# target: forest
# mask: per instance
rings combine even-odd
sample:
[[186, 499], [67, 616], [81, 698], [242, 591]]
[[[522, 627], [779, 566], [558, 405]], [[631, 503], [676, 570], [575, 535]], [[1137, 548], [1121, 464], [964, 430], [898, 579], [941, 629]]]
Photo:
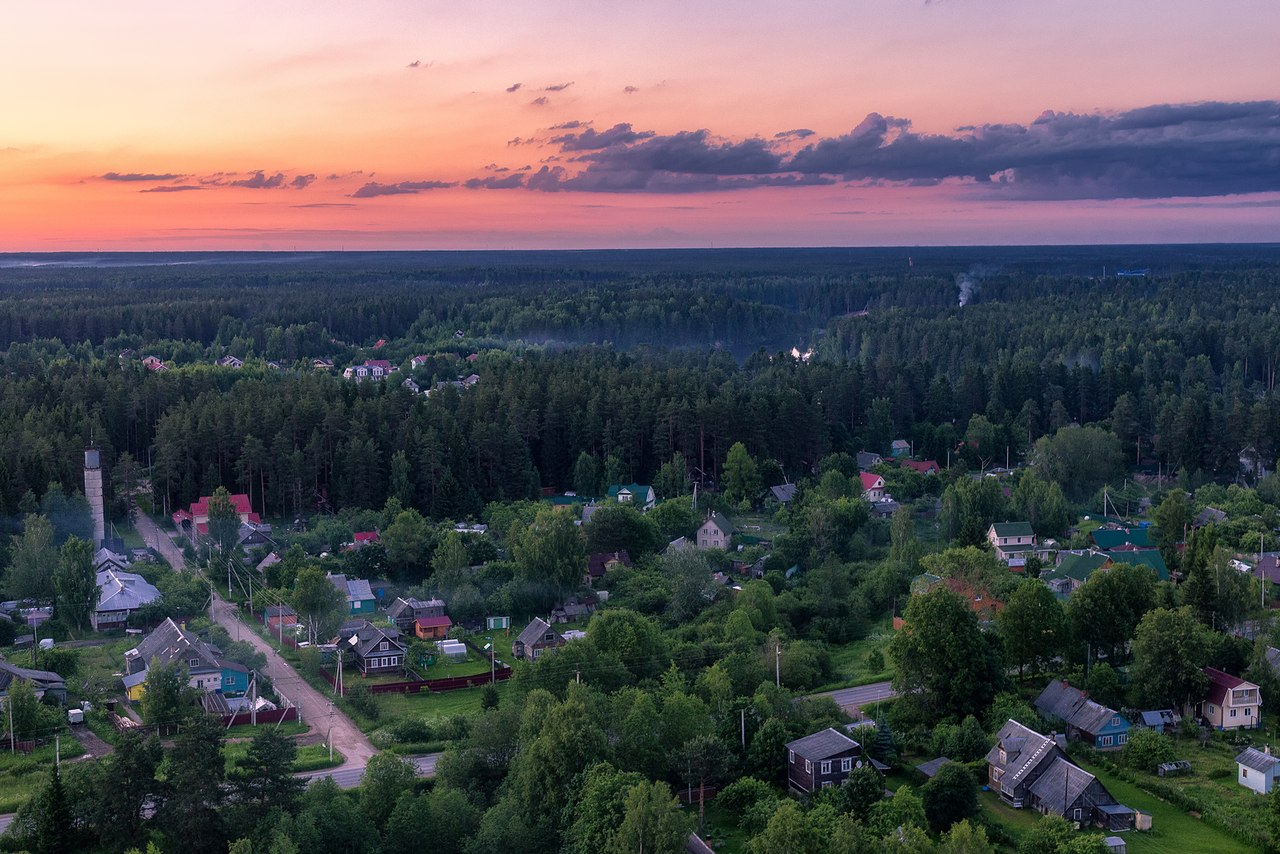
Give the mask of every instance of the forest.
[[[301, 792], [284, 773], [291, 747], [265, 737], [226, 769], [198, 724], [170, 747], [128, 739], [104, 765], [52, 778], [20, 816], [8, 844], [41, 847], [61, 825], [81, 849], [172, 848], [203, 821], [192, 851], [408, 851], [405, 840], [429, 826], [441, 852], [674, 850], [705, 818], [745, 851], [1095, 852], [1098, 839], [1045, 820], [1020, 836], [968, 801], [992, 735], [1008, 717], [1035, 722], [1034, 681], [1062, 677], [1117, 705], [1177, 705], [1203, 689], [1202, 666], [1249, 674], [1271, 699], [1280, 694], [1260, 651], [1274, 638], [1264, 586], [1229, 567], [1234, 557], [1264, 548], [1280, 524], [1278, 346], [1272, 343], [1280, 276], [1277, 247], [1013, 248], [473, 255], [114, 257], [35, 267], [0, 264], [0, 512], [6, 519], [4, 590], [15, 597], [35, 591], [32, 555], [84, 537], [80, 462], [86, 444], [101, 448], [117, 523], [126, 524], [130, 497], [160, 517], [220, 488], [248, 494], [255, 510], [277, 525], [284, 559], [263, 574], [260, 601], [292, 602], [314, 623], [337, 622], [337, 603], [301, 604], [304, 587], [331, 592], [324, 570], [383, 580], [403, 594], [444, 596], [456, 621], [545, 614], [580, 588], [587, 554], [627, 550], [635, 565], [603, 576], [611, 596], [574, 643], [525, 666], [472, 717], [382, 721], [376, 699], [343, 703], [389, 745], [445, 745], [434, 782], [422, 783], [386, 753], [354, 797], [322, 784]], [[893, 767], [895, 798], [869, 767], [835, 791], [796, 801], [783, 795], [786, 743], [849, 718], [816, 690], [848, 684], [849, 674], [892, 680], [903, 697], [879, 713], [866, 752]], [[1092, 544], [1081, 517], [1119, 514], [1147, 519], [1166, 568], [1121, 564], [1084, 582], [1064, 604], [1037, 580], [1039, 558], [1014, 574], [985, 545], [991, 523], [1020, 518], [1063, 550]], [[547, 505], [550, 493], [586, 500], [622, 483], [653, 484], [660, 500], [649, 513], [603, 503], [587, 523]], [[1233, 845], [1270, 846], [1280, 831], [1262, 809], [1195, 805]], [[710, 509], [754, 522], [739, 551], [681, 552], [665, 545], [693, 533]], [[954, 588], [913, 591], [913, 580], [931, 575], [999, 599], [1004, 611], [983, 623]], [[865, 502], [859, 451], [884, 456], [871, 470], [902, 505], [886, 519]], [[952, 755], [965, 769], [921, 786], [907, 784], [905, 757]], [[342, 368], [381, 358], [399, 369], [383, 382], [344, 379]], [[895, 439], [942, 470], [929, 475], [891, 462]], [[684, 811], [671, 793], [720, 787], [709, 819], [695, 796]], [[132, 807], [111, 816], [111, 791], [124, 774]], [[342, 552], [355, 531], [380, 531], [379, 544]], [[483, 537], [453, 530], [463, 520], [488, 525]], [[767, 489], [784, 483], [797, 487], [784, 506]], [[1222, 511], [1218, 524], [1193, 523], [1205, 507]]]

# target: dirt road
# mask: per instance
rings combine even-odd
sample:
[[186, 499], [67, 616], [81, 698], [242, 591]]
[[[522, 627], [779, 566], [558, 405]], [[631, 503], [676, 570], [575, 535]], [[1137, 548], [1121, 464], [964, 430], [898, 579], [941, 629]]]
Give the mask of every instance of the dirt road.
[[[334, 749], [345, 757], [344, 767], [351, 765], [364, 766], [377, 751], [366, 736], [335, 706], [331, 705], [329, 697], [312, 687], [277, 653], [275, 649], [249, 628], [241, 629], [238, 608], [215, 594], [210, 616], [239, 639], [247, 641], [267, 657], [266, 675], [270, 677], [277, 692], [298, 708], [303, 720], [315, 731], [327, 736], [331, 730]], [[146, 544], [161, 554], [176, 571], [186, 571], [181, 549], [167, 533], [145, 514], [136, 515], [135, 526]]]

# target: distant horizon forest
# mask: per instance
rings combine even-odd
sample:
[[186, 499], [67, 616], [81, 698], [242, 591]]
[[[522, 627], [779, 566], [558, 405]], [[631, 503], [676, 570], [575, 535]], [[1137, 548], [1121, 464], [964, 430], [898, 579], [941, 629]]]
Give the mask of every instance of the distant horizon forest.
[[[978, 470], [1036, 457], [1074, 502], [1138, 469], [1178, 474], [1195, 483], [1239, 480], [1243, 459], [1274, 469], [1280, 441], [1276, 380], [1280, 362], [1280, 246], [936, 248], [612, 252], [0, 255], [0, 516], [12, 518], [39, 505], [53, 485], [70, 494], [81, 484], [81, 450], [93, 441], [108, 466], [149, 473], [158, 504], [173, 510], [223, 485], [252, 494], [255, 508], [279, 519], [346, 508], [380, 508], [391, 497], [436, 519], [477, 517], [487, 503], [537, 497], [541, 490], [654, 482], [674, 458], [687, 478], [715, 485], [730, 447], [741, 441], [770, 478], [802, 479], [829, 453], [887, 452], [892, 439], [908, 439], [917, 456]], [[340, 372], [367, 359], [385, 359], [403, 369], [386, 381], [354, 383]], [[214, 366], [226, 354], [247, 361], [239, 371]], [[429, 398], [401, 385], [408, 378], [434, 392]], [[142, 366], [145, 355], [165, 361], [163, 373]], [[450, 383], [473, 372], [480, 380], [461, 390]], [[311, 368], [321, 358], [335, 362], [331, 372]]]

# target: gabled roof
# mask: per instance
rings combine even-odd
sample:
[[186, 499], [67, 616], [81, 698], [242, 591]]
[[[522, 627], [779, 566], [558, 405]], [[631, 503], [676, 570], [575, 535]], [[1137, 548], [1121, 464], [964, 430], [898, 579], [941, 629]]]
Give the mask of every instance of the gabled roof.
[[99, 591], [99, 601], [95, 610], [99, 612], [114, 611], [132, 611], [158, 600], [161, 595], [159, 590], [148, 582], [140, 575], [111, 569], [107, 569], [96, 573], [96, 581]]
[[770, 487], [770, 491], [775, 499], [784, 504], [788, 503], [793, 500], [796, 494], [797, 488], [796, 484], [788, 483], [782, 484]]
[[1280, 649], [1268, 646], [1266, 650], [1265, 655], [1268, 664], [1277, 675], [1280, 675]]
[[885, 485], [883, 478], [879, 475], [871, 472], [864, 471], [860, 473], [861, 484], [864, 491], [875, 489], [883, 488]]
[[412, 597], [399, 597], [387, 609], [388, 615], [394, 619], [401, 616], [432, 608], [437, 608], [443, 611], [445, 607], [445, 601], [438, 599], [422, 600]]
[[860, 744], [832, 727], [824, 730], [787, 743], [787, 749], [806, 759], [813, 761], [825, 759], [850, 750], [859, 748]]
[[1226, 520], [1227, 515], [1224, 511], [1211, 507], [1205, 507], [1194, 519], [1192, 523], [1193, 527], [1202, 527], [1209, 524], [1222, 522]]
[[607, 495], [611, 498], [617, 498], [621, 492], [625, 491], [630, 494], [641, 503], [645, 503], [649, 500], [649, 496], [652, 491], [652, 486], [635, 483], [628, 484], [615, 484], [608, 487]]
[[348, 603], [362, 602], [371, 600], [376, 598], [372, 592], [369, 583], [366, 579], [348, 579], [344, 574], [329, 574], [328, 577], [330, 581], [338, 590], [344, 594]]
[[1047, 717], [1057, 718], [1089, 734], [1097, 734], [1117, 716], [1117, 712], [1090, 699], [1079, 689], [1073, 687], [1065, 681], [1053, 680], [1044, 689], [1035, 702], [1035, 708]]
[[1274, 756], [1269, 753], [1258, 750], [1252, 747], [1248, 747], [1234, 758], [1237, 763], [1246, 767], [1264, 774], [1272, 772], [1280, 762], [1280, 757]]
[[269, 605], [263, 610], [266, 617], [281, 617], [296, 616], [295, 612], [289, 605]]
[[343, 640], [363, 658], [375, 652], [382, 641], [387, 641], [399, 651], [404, 653], [405, 647], [401, 640], [402, 634], [396, 629], [387, 627], [377, 626], [364, 620], [352, 632], [342, 634]]
[[922, 474], [935, 474], [940, 472], [940, 467], [936, 460], [914, 460], [904, 459], [899, 461], [901, 465]]
[[603, 576], [611, 563], [619, 563], [628, 568], [632, 567], [633, 563], [627, 551], [622, 550], [612, 553], [594, 553], [588, 556], [588, 573], [595, 579]]
[[1169, 580], [1170, 574], [1161, 554], [1158, 549], [1121, 549], [1107, 552], [1114, 564], [1145, 565], [1152, 569], [1160, 580]]
[[1093, 573], [1107, 564], [1111, 559], [1109, 555], [1099, 552], [1091, 551], [1084, 554], [1069, 554], [1062, 559], [1057, 568], [1056, 572], [1063, 576], [1071, 578], [1082, 583], [1088, 580]]
[[1239, 677], [1233, 676], [1223, 671], [1210, 667], [1204, 667], [1203, 671], [1209, 679], [1209, 684], [1206, 699], [1219, 706], [1227, 706], [1228, 692], [1235, 688], [1246, 687], [1257, 689], [1257, 686]]
[[1034, 794], [1042, 806], [1061, 815], [1073, 804], [1096, 779], [1093, 775], [1060, 756], [1055, 758], [1052, 762], [1036, 780], [1029, 787], [1030, 792]]
[[414, 621], [416, 626], [420, 628], [450, 628], [453, 624], [451, 618], [447, 616], [437, 616], [433, 617], [424, 617], [418, 618]]
[[[171, 618], [167, 618], [133, 649], [125, 653], [126, 660], [140, 660], [148, 669], [152, 660], [157, 660], [163, 664], [182, 663], [192, 672], [221, 669], [218, 653], [201, 639], [178, 625]], [[200, 664], [192, 665], [191, 660], [198, 660]]]
[[726, 536], [732, 535], [733, 529], [733, 523], [728, 517], [718, 512], [713, 511], [707, 518], [704, 525], [708, 522], [713, 524]]
[[7, 692], [10, 686], [15, 679], [28, 682], [41, 694], [45, 691], [65, 692], [65, 681], [63, 677], [55, 672], [20, 667], [0, 658], [0, 692]]
[[113, 567], [119, 569], [123, 569], [128, 565], [129, 561], [127, 557], [116, 553], [104, 547], [97, 550], [94, 556], [94, 564], [95, 570], [101, 570], [107, 567]]
[[1144, 710], [1140, 712], [1140, 717], [1143, 725], [1152, 728], [1167, 726], [1171, 726], [1176, 723], [1178, 717], [1172, 709], [1161, 709], [1159, 710]]
[[[540, 618], [535, 617], [518, 636], [517, 641], [526, 647], [530, 647], [541, 642], [543, 638], [548, 631], [552, 631], [550, 624]], [[562, 640], [557, 632], [557, 640]]]
[[1093, 541], [1101, 550], [1110, 550], [1122, 545], [1128, 544], [1142, 548], [1150, 548], [1155, 547], [1150, 538], [1150, 528], [1140, 527], [1132, 528], [1100, 528], [1092, 532]]
[[859, 451], [856, 455], [856, 464], [859, 469], [865, 470], [883, 462], [881, 455], [873, 452]]
[[[1010, 718], [997, 734], [996, 744], [986, 756], [988, 764], [1003, 768], [1004, 772], [1002, 780], [1007, 781], [1010, 787], [1015, 787], [1048, 757], [1054, 754], [1057, 744], [1054, 739], [1042, 735]], [[1006, 759], [1002, 764], [999, 755], [1002, 746], [1005, 750]]]
[[1034, 537], [1034, 532], [1030, 524], [1024, 521], [1018, 522], [1009, 522], [993, 523], [992, 527], [996, 537], [1000, 538], [1023, 537]]
[[940, 757], [921, 763], [915, 766], [920, 773], [927, 778], [932, 779], [944, 765], [953, 763], [948, 757]]

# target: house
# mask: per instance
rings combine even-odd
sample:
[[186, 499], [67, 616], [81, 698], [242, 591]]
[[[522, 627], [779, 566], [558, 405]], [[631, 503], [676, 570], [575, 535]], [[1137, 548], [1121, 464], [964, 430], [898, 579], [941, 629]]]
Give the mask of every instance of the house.
[[398, 372], [398, 367], [391, 364], [389, 360], [375, 359], [368, 359], [363, 364], [350, 366], [344, 369], [343, 377], [358, 382], [369, 380], [381, 381], [386, 379], [393, 373]]
[[854, 768], [863, 766], [863, 751], [860, 744], [834, 728], [824, 730], [787, 743], [787, 771], [788, 789], [799, 794], [810, 793], [845, 782]]
[[334, 367], [334, 360], [327, 358], [314, 358], [311, 363], [314, 370], [332, 370]]
[[901, 466], [912, 470], [920, 474], [929, 475], [940, 474], [940, 467], [936, 460], [921, 460], [901, 459], [899, 462]]
[[99, 591], [98, 603], [90, 616], [91, 625], [95, 631], [126, 627], [130, 614], [159, 599], [161, 595], [159, 590], [139, 575], [106, 568], [96, 574], [96, 583]]
[[987, 533], [987, 539], [994, 549], [998, 559], [1012, 567], [1015, 560], [1019, 566], [1025, 566], [1026, 554], [1036, 552], [1036, 537], [1030, 524], [1026, 522], [1003, 522], [992, 524]]
[[406, 378], [401, 384], [402, 387], [407, 389], [416, 395], [421, 392], [421, 389], [417, 382], [411, 378]]
[[278, 631], [284, 626], [295, 626], [298, 622], [297, 614], [289, 605], [270, 605], [263, 609], [263, 623], [270, 631]]
[[182, 664], [187, 668], [190, 686], [202, 692], [223, 691], [223, 664], [219, 651], [171, 619], [167, 618], [134, 648], [125, 652], [125, 682], [129, 700], [139, 700], [144, 692], [146, 675], [153, 663], [165, 665]]
[[1262, 751], [1249, 746], [1234, 758], [1238, 767], [1238, 783], [1258, 794], [1269, 795], [1275, 787], [1276, 779], [1280, 774], [1280, 757], [1272, 756], [1269, 746], [1265, 746]]
[[420, 617], [413, 621], [415, 637], [426, 640], [437, 640], [446, 638], [453, 624], [451, 618], [445, 615]]
[[396, 599], [387, 609], [388, 618], [403, 632], [409, 632], [413, 630], [415, 621], [424, 618], [442, 617], [445, 613], [445, 602], [440, 599], [421, 600], [413, 597], [405, 598], [401, 597]]
[[282, 559], [278, 552], [272, 551], [261, 560], [255, 567], [258, 573], [263, 573], [267, 569], [282, 562]]
[[860, 473], [863, 498], [870, 502], [874, 503], [885, 497], [885, 482], [882, 476], [869, 472], [864, 471]]
[[357, 617], [374, 613], [376, 609], [376, 598], [372, 592], [368, 581], [364, 579], [349, 579], [343, 574], [330, 574], [326, 576], [335, 587], [344, 595], [347, 606], [347, 614], [352, 617]]
[[696, 536], [696, 546], [700, 549], [729, 549], [733, 528], [732, 522], [722, 514], [713, 512], [708, 515], [703, 524], [699, 529]]
[[1114, 525], [1094, 530], [1091, 535], [1097, 548], [1103, 551], [1108, 551], [1126, 545], [1142, 549], [1148, 549], [1155, 548], [1155, 544], [1151, 539], [1149, 527], [1135, 527], [1131, 528]]
[[227, 355], [219, 359], [215, 362], [219, 367], [235, 369], [241, 369], [245, 365], [243, 360], [233, 355]]
[[589, 585], [603, 577], [606, 572], [621, 568], [630, 568], [634, 565], [626, 549], [611, 553], [594, 553], [588, 556], [587, 572], [585, 581]]
[[26, 668], [14, 664], [0, 657], [0, 697], [7, 697], [10, 687], [15, 680], [30, 683], [37, 698], [43, 700], [47, 696], [64, 705], [67, 701], [67, 692], [64, 678], [56, 672]]
[[782, 484], [770, 487], [770, 493], [775, 500], [784, 505], [789, 504], [795, 497], [797, 490], [796, 484], [788, 483]]
[[629, 503], [642, 511], [647, 511], [656, 506], [656, 495], [651, 485], [631, 484], [611, 485], [608, 489], [608, 497], [622, 503]]
[[354, 654], [354, 663], [361, 674], [365, 676], [380, 673], [397, 672], [404, 669], [406, 646], [399, 629], [378, 626], [363, 620], [353, 628], [349, 628], [339, 636], [341, 642], [347, 644]]
[[1184, 714], [1191, 714], [1200, 719], [1207, 725], [1219, 730], [1251, 729], [1261, 726], [1260, 713], [1261, 700], [1259, 686], [1211, 667], [1205, 667], [1203, 671], [1210, 681], [1205, 698], [1193, 707], [1189, 705]]
[[168, 366], [161, 360], [157, 357], [152, 355], [143, 358], [142, 363], [148, 370], [155, 372], [163, 372], [168, 370]]
[[1083, 553], [1060, 553], [1061, 560], [1055, 569], [1041, 572], [1040, 578], [1054, 593], [1063, 598], [1068, 596], [1086, 582], [1095, 572], [1113, 565], [1110, 557], [1104, 553], [1091, 550]]
[[107, 569], [122, 571], [126, 570], [129, 564], [129, 558], [124, 555], [115, 552], [105, 547], [98, 549], [94, 556], [94, 566], [95, 572], [100, 572]]
[[[965, 580], [957, 578], [945, 578], [929, 573], [924, 573], [913, 578], [910, 584], [910, 595], [915, 596], [923, 596], [942, 585], [966, 601], [981, 623], [991, 623], [1004, 607], [1004, 603], [993, 596], [985, 588], [975, 587]], [[905, 624], [901, 617], [895, 616], [893, 620], [893, 630], [901, 629]]]
[[[184, 510], [179, 510], [172, 514], [172, 519], [175, 525], [193, 544], [209, 533], [209, 502], [213, 500], [211, 496], [204, 496]], [[228, 498], [242, 525], [246, 524], [261, 525], [261, 518], [252, 509], [248, 494], [230, 494]]]
[[883, 458], [877, 453], [862, 451], [856, 453], [856, 464], [858, 469], [862, 471], [866, 471], [883, 462]]
[[430, 361], [431, 357], [427, 355], [416, 355], [410, 361], [410, 365], [413, 370], [424, 366]]
[[927, 779], [932, 779], [944, 765], [953, 763], [948, 757], [939, 757], [932, 760], [917, 764], [915, 767], [918, 772]]
[[594, 598], [585, 599], [581, 601], [575, 597], [571, 597], [557, 607], [553, 609], [550, 616], [553, 623], [586, 622], [595, 610], [596, 600]]
[[1224, 511], [1211, 507], [1207, 506], [1199, 512], [1192, 522], [1192, 529], [1204, 527], [1210, 524], [1215, 524], [1223, 522], [1227, 519], [1227, 515]]
[[246, 554], [253, 549], [263, 546], [275, 546], [277, 542], [272, 538], [273, 528], [269, 523], [242, 523], [237, 532], [236, 545], [243, 550]]
[[1044, 736], [1010, 718], [997, 734], [996, 743], [987, 755], [989, 787], [1003, 800], [1014, 808], [1031, 808], [1045, 815], [1053, 814], [1084, 825], [1096, 825], [1108, 830], [1128, 830], [1134, 826], [1135, 812], [1117, 802], [1096, 778], [1073, 763], [1055, 738]]
[[1121, 564], [1140, 565], [1149, 567], [1157, 576], [1159, 580], [1166, 581], [1170, 580], [1170, 572], [1159, 550], [1155, 548], [1141, 548], [1129, 545], [1117, 547], [1107, 552], [1111, 560], [1112, 565]]
[[896, 439], [891, 442], [890, 450], [892, 458], [897, 459], [905, 458], [910, 456], [912, 451], [911, 443], [904, 439]]
[[873, 518], [886, 519], [891, 518], [901, 506], [901, 504], [887, 495], [872, 503], [870, 510]]
[[533, 661], [541, 657], [544, 652], [564, 645], [565, 639], [551, 627], [550, 623], [539, 618], [534, 618], [520, 634], [512, 645], [512, 653], [514, 658], [527, 661]]
[[343, 546], [343, 551], [352, 551], [379, 542], [379, 533], [376, 531], [366, 531], [353, 533], [353, 541]]
[[1116, 711], [1089, 699], [1085, 691], [1073, 687], [1065, 680], [1053, 680], [1048, 683], [1034, 703], [1036, 710], [1047, 720], [1059, 720], [1065, 724], [1068, 739], [1081, 741], [1098, 750], [1117, 749], [1127, 744], [1130, 722]]
[[1171, 709], [1161, 709], [1159, 710], [1146, 710], [1140, 711], [1138, 717], [1139, 725], [1162, 734], [1173, 734], [1181, 720], [1181, 716], [1177, 714]]

